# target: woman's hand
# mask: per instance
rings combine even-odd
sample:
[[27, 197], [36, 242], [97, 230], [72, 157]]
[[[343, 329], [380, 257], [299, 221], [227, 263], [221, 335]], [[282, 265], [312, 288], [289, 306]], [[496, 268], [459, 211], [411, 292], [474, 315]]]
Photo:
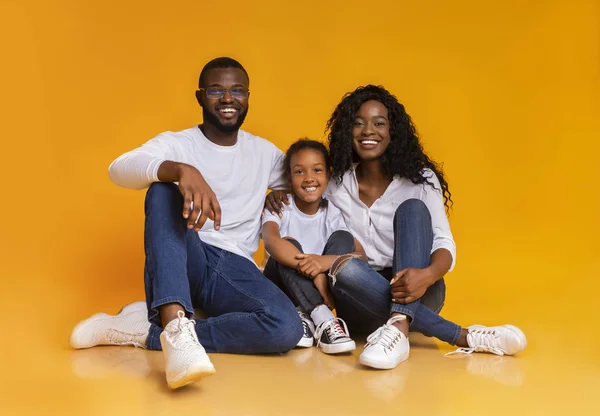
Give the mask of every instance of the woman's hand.
[[397, 303], [404, 304], [410, 303], [422, 297], [426, 291], [435, 281], [434, 277], [429, 269], [407, 268], [396, 273], [390, 282], [392, 301]]

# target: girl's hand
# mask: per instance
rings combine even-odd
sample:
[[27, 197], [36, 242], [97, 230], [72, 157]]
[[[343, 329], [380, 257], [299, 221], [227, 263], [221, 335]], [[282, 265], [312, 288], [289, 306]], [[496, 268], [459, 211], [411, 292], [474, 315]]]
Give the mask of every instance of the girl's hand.
[[271, 191], [267, 196], [265, 202], [265, 206], [269, 211], [273, 215], [277, 215], [281, 218], [283, 214], [284, 204], [290, 205], [290, 201], [288, 199], [286, 191]]
[[321, 295], [323, 299], [324, 303], [329, 309], [333, 310], [335, 307], [333, 297], [329, 289], [327, 280], [327, 276], [323, 273], [317, 275], [313, 281], [315, 286]]
[[328, 271], [330, 266], [330, 262], [322, 256], [313, 254], [308, 254], [298, 253], [295, 257], [299, 262], [296, 269], [300, 273], [307, 277], [312, 279], [316, 278], [319, 274], [324, 273]]
[[408, 268], [409, 269], [404, 269], [396, 273], [390, 282], [392, 302], [404, 304], [410, 303], [422, 297], [426, 291], [435, 281], [432, 275], [428, 269], [424, 269]]

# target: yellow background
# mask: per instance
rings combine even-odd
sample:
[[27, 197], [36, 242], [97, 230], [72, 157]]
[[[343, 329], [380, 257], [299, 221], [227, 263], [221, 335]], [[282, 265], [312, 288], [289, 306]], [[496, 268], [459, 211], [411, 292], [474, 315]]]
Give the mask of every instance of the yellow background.
[[[444, 164], [455, 204], [450, 219], [458, 247], [457, 268], [448, 278], [448, 297], [443, 315], [461, 324], [510, 322], [522, 327], [529, 336], [529, 354], [542, 356], [560, 372], [562, 367], [543, 346], [558, 343], [597, 369], [598, 294], [600, 290], [598, 169], [600, 129], [599, 4], [595, 1], [375, 1], [176, 1], [31, 1], [1, 0], [0, 5], [2, 152], [2, 182], [0, 268], [2, 282], [0, 300], [6, 333], [34, 341], [40, 352], [27, 362], [49, 367], [42, 352], [65, 347], [72, 324], [95, 310], [113, 311], [128, 301], [143, 298], [143, 192], [120, 189], [108, 181], [107, 167], [114, 158], [165, 130], [181, 130], [202, 121], [194, 96], [199, 71], [208, 60], [223, 55], [239, 59], [251, 77], [250, 113], [243, 128], [276, 143], [283, 150], [298, 137], [322, 138], [326, 120], [344, 93], [367, 83], [381, 84], [397, 95], [415, 121], [428, 154]], [[18, 360], [23, 348], [4, 338], [3, 360]]]

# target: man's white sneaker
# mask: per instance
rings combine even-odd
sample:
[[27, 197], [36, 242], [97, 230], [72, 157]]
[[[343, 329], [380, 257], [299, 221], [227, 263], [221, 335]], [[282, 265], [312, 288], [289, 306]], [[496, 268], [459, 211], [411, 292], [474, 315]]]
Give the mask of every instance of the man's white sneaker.
[[215, 373], [215, 369], [204, 349], [198, 340], [195, 328], [195, 322], [186, 318], [183, 311], [178, 311], [178, 317], [167, 324], [160, 336], [160, 341], [165, 359], [166, 377], [168, 385], [172, 390], [183, 386]]
[[335, 318], [323, 322], [316, 328], [315, 337], [317, 340], [317, 347], [327, 354], [335, 354], [347, 352], [354, 350], [356, 348], [355, 343], [350, 337], [346, 324], [341, 318]]
[[315, 329], [314, 324], [310, 318], [307, 314], [297, 309], [298, 315], [300, 316], [302, 323], [304, 332], [302, 337], [298, 343], [296, 347], [304, 347], [302, 348], [312, 347], [314, 343], [314, 335]]
[[522, 330], [512, 325], [505, 325], [492, 327], [488, 327], [481, 325], [473, 325], [467, 328], [468, 332], [467, 336], [468, 348], [460, 348], [445, 355], [457, 353], [487, 352], [502, 356], [503, 355], [513, 355], [524, 350], [528, 344], [525, 335]]
[[126, 306], [115, 316], [110, 315], [103, 313], [96, 314], [82, 321], [75, 326], [70, 337], [70, 344], [72, 348], [77, 349], [89, 348], [100, 345], [131, 345], [142, 348], [146, 347], [145, 343], [149, 332], [150, 324], [148, 321], [146, 302], [135, 302]]
[[395, 315], [388, 320], [387, 323], [380, 327], [367, 338], [367, 344], [359, 359], [360, 364], [379, 369], [392, 369], [408, 358], [410, 349], [408, 338], [398, 329], [392, 324], [398, 321], [407, 319], [404, 315]]

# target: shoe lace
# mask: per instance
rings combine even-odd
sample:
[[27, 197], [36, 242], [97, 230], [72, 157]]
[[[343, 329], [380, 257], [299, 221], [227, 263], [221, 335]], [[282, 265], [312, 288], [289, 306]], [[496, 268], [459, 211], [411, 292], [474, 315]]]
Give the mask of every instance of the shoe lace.
[[132, 345], [139, 348], [146, 348], [145, 344], [140, 342], [140, 338], [145, 334], [143, 333], [129, 333], [123, 332], [113, 328], [112, 328], [107, 331], [107, 336], [109, 343], [115, 345], [119, 345], [123, 346], [128, 345]]
[[394, 323], [401, 320], [405, 320], [407, 318], [403, 315], [396, 315], [388, 320], [388, 322], [379, 328], [374, 332], [367, 337], [367, 342], [364, 347], [367, 347], [372, 345], [381, 344], [385, 349], [392, 350], [395, 345], [401, 340], [402, 333], [394, 331], [391, 328]]
[[474, 352], [489, 352], [502, 356], [506, 353], [498, 345], [498, 334], [493, 328], [481, 328], [479, 329], [470, 329], [467, 335], [467, 340], [470, 347], [462, 347], [458, 348], [454, 351], [445, 354], [446, 356], [459, 353], [470, 354]]
[[317, 347], [319, 347], [321, 342], [321, 337], [324, 331], [327, 331], [328, 338], [332, 341], [343, 337], [348, 339], [348, 329], [346, 323], [340, 318], [335, 318], [324, 322], [316, 328], [315, 335], [317, 339]]
[[183, 311], [178, 311], [178, 320], [177, 325], [178, 331], [174, 333], [172, 340], [173, 345], [179, 348], [183, 349], [197, 346], [199, 343], [195, 330], [195, 321], [193, 320], [185, 319], [185, 315]]

